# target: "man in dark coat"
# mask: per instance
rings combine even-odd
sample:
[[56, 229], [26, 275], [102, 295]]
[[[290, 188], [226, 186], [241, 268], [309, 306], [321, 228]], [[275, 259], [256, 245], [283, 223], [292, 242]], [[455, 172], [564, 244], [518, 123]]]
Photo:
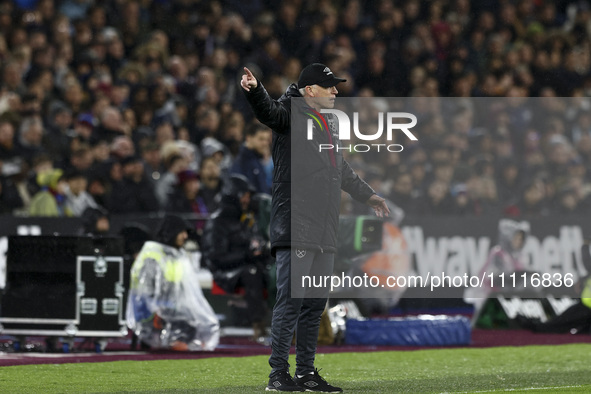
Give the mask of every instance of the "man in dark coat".
[[[346, 80], [336, 77], [328, 67], [317, 62], [304, 68], [301, 73], [297, 85], [293, 83], [277, 102], [271, 98], [262, 85], [246, 67], [240, 83], [257, 118], [273, 130], [272, 154], [274, 165], [271, 222], [271, 248], [276, 257], [277, 271], [277, 300], [273, 311], [272, 334], [272, 354], [269, 360], [272, 369], [267, 389], [275, 391], [305, 391], [342, 392], [340, 388], [332, 386], [319, 376], [314, 363], [320, 318], [327, 302], [328, 288], [321, 294], [310, 295], [307, 290], [293, 285], [292, 278], [302, 274], [332, 275], [337, 241], [337, 234], [341, 189], [347, 192], [355, 199], [371, 206], [378, 216], [388, 215], [389, 211], [383, 198], [379, 197], [350, 167], [339, 151], [318, 152], [319, 143], [332, 142], [335, 146], [339, 145], [337, 123], [330, 115], [320, 115], [319, 110], [333, 108], [337, 92], [336, 85]], [[308, 141], [303, 138], [306, 134], [306, 113], [313, 113], [325, 127], [314, 126], [314, 138]], [[296, 369], [294, 380], [290, 377], [288, 358], [291, 342], [296, 325]], [[294, 126], [292, 131], [292, 98], [301, 98], [294, 101]]]
[[150, 181], [145, 177], [142, 159], [136, 156], [129, 156], [122, 160], [123, 179], [113, 185], [112, 193], [109, 204], [109, 211], [113, 213], [118, 213], [122, 214], [131, 213], [142, 213], [155, 212], [159, 210], [159, 204]]
[[244, 175], [256, 189], [257, 193], [263, 193], [270, 194], [271, 191], [267, 184], [266, 177], [265, 168], [262, 162], [264, 153], [268, 152], [271, 140], [271, 131], [265, 126], [258, 124], [254, 124], [247, 128], [245, 138], [245, 143], [241, 146], [240, 151], [235, 159], [230, 171], [236, 173]]
[[228, 293], [234, 293], [238, 287], [243, 288], [249, 316], [254, 329], [254, 338], [258, 340], [264, 336], [264, 321], [267, 307], [264, 297], [264, 290], [267, 284], [269, 254], [264, 239], [256, 234], [254, 214], [250, 209], [252, 186], [243, 175], [233, 174], [227, 180], [222, 188], [221, 207], [213, 213], [204, 228], [201, 244], [202, 255], [206, 266], [211, 270], [215, 283]]

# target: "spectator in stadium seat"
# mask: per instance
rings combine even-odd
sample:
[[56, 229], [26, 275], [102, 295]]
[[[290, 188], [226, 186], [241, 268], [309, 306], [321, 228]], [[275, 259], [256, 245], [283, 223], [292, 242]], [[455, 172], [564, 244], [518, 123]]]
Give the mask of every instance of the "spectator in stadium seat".
[[579, 214], [584, 212], [581, 212], [580, 201], [577, 195], [576, 191], [573, 187], [565, 185], [557, 192], [554, 202], [553, 206], [551, 208], [551, 212], [553, 212], [565, 215], [571, 214]]
[[190, 138], [184, 139], [179, 138], [175, 142], [176, 149], [178, 150], [178, 153], [186, 159], [188, 164], [188, 168], [195, 171], [199, 171], [199, 164], [201, 160], [201, 153], [198, 147], [190, 141]]
[[144, 168], [147, 178], [151, 180], [155, 184], [162, 175], [166, 170], [162, 160], [161, 150], [159, 145], [153, 140], [149, 140], [141, 147], [141, 155], [144, 162]]
[[413, 195], [416, 199], [423, 194], [426, 189], [427, 181], [427, 164], [419, 161], [411, 161], [409, 164], [409, 172], [412, 177], [413, 191]]
[[572, 140], [574, 144], [577, 144], [583, 135], [591, 136], [591, 111], [587, 110], [581, 110], [577, 115], [576, 121], [572, 128], [570, 133], [572, 136]]
[[78, 114], [83, 110], [83, 106], [85, 97], [83, 88], [80, 83], [76, 82], [72, 82], [66, 84], [64, 88], [63, 97], [66, 104], [72, 109], [73, 113]]
[[57, 103], [50, 109], [49, 113], [47, 125], [47, 129], [48, 135], [56, 136], [66, 134], [72, 126], [73, 120], [72, 115], [72, 111], [66, 106], [62, 103]]
[[18, 138], [19, 146], [19, 154], [23, 159], [29, 163], [31, 163], [33, 157], [45, 152], [43, 141], [44, 130], [42, 121], [36, 117], [27, 117], [21, 123], [19, 129], [19, 140]]
[[97, 208], [97, 204], [92, 197], [86, 190], [88, 184], [88, 180], [86, 176], [83, 172], [73, 169], [72, 169], [65, 172], [64, 178], [67, 182], [67, 186], [65, 189], [65, 194], [66, 198], [65, 205], [67, 210], [73, 214], [71, 215], [79, 218], [87, 208]]
[[219, 167], [222, 172], [226, 173], [229, 169], [232, 163], [232, 159], [229, 151], [227, 147], [214, 137], [205, 137], [201, 143], [201, 151], [204, 157], [211, 157], [216, 163]]
[[[200, 182], [198, 173], [191, 170], [184, 170], [179, 173], [177, 183], [168, 196], [166, 208], [166, 212], [193, 214], [206, 218], [210, 214], [203, 198], [200, 193]], [[196, 226], [197, 234], [200, 238], [205, 221], [199, 221]]]
[[162, 121], [156, 125], [155, 124], [154, 130], [155, 140], [158, 145], [161, 146], [165, 145], [168, 142], [175, 141], [175, 135], [174, 130], [171, 123], [166, 121]]
[[53, 169], [37, 174], [37, 182], [42, 189], [33, 196], [29, 210], [29, 216], [56, 216], [54, 217], [72, 216], [72, 214], [65, 205], [66, 198], [65, 191], [67, 184], [63, 177], [63, 171], [60, 169]]
[[[79, 115], [74, 123], [73, 133], [78, 136], [85, 141], [91, 141], [93, 136], [94, 124], [94, 118], [92, 114], [88, 113], [83, 114]], [[99, 138], [93, 138], [97, 140], [102, 140]]]
[[[121, 161], [110, 158], [108, 160], [96, 164], [89, 173], [89, 178], [99, 179], [105, 191], [97, 193], [102, 196], [102, 203], [96, 198], [96, 194], [92, 193], [96, 200], [102, 207], [107, 207], [109, 203], [109, 198], [113, 185], [118, 182], [122, 181], [123, 177], [122, 170], [122, 166]], [[89, 182], [89, 192], [92, 182]]]
[[25, 87], [23, 83], [22, 72], [22, 68], [16, 59], [6, 63], [3, 68], [2, 75], [2, 82], [5, 87], [10, 91], [15, 93], [20, 94], [24, 93]]
[[220, 116], [219, 112], [207, 105], [195, 108], [195, 118], [196, 120], [192, 134], [194, 143], [201, 145], [203, 139], [207, 137], [211, 137], [216, 135], [220, 126]]
[[111, 154], [115, 159], [122, 160], [127, 157], [134, 156], [136, 151], [134, 144], [131, 138], [127, 136], [120, 135], [116, 137], [112, 140], [111, 147]]
[[106, 162], [110, 157], [110, 147], [107, 141], [98, 139], [90, 142], [90, 147], [92, 154], [92, 160], [93, 166], [98, 163]]
[[23, 197], [28, 200], [27, 207], [30, 202], [30, 196], [32, 196], [40, 190], [41, 188], [37, 182], [37, 175], [44, 172], [54, 169], [54, 163], [51, 157], [47, 154], [42, 154], [33, 158], [31, 165], [28, 167], [23, 166], [22, 170], [27, 172], [22, 174], [26, 177], [23, 181], [25, 184], [21, 187], [22, 189], [21, 194], [29, 195], [29, 197]]
[[270, 148], [271, 140], [271, 130], [263, 125], [255, 123], [249, 126], [246, 131], [246, 139], [232, 165], [230, 172], [244, 175], [254, 187], [257, 193], [263, 193], [270, 194], [271, 191], [267, 184], [266, 177], [266, 172], [262, 162], [264, 156]]
[[219, 134], [219, 140], [227, 147], [232, 157], [236, 157], [243, 143], [245, 136], [245, 123], [243, 115], [237, 111], [232, 111], [224, 117], [224, 121], [221, 122]]
[[30, 91], [22, 96], [19, 112], [22, 118], [37, 117], [41, 116], [41, 101], [39, 97], [35, 94]]
[[510, 205], [504, 208], [504, 213], [511, 216], [530, 215], [546, 215], [549, 213], [547, 205], [548, 201], [547, 199], [546, 188], [544, 181], [538, 178], [527, 182], [521, 193], [521, 196], [519, 200], [516, 204]]
[[109, 106], [102, 110], [99, 121], [99, 125], [95, 128], [93, 132], [96, 137], [112, 141], [117, 137], [124, 135], [127, 131], [120, 110], [114, 107]]
[[406, 215], [415, 213], [416, 209], [416, 201], [413, 195], [413, 180], [411, 174], [407, 172], [399, 173], [393, 182], [392, 191], [389, 196], [390, 200], [395, 202], [405, 213]]
[[70, 155], [69, 163], [67, 163], [69, 167], [81, 172], [85, 173], [89, 171], [94, 163], [94, 157], [93, 152], [88, 144], [89, 143], [81, 143], [74, 149], [73, 149]]
[[540, 138], [539, 133], [535, 130], [532, 129], [527, 132], [525, 136], [524, 149], [524, 163], [526, 169], [537, 168], [543, 167], [545, 163], [546, 159], [539, 142]]
[[521, 190], [522, 186], [521, 173], [518, 163], [515, 159], [505, 159], [499, 163], [498, 177], [497, 182], [499, 201], [503, 207], [515, 203], [519, 197], [516, 191]]
[[91, 172], [88, 178], [88, 182], [87, 191], [89, 194], [97, 204], [102, 207], [106, 206], [109, 201], [110, 184], [106, 178], [96, 172]]
[[452, 200], [451, 209], [450, 213], [457, 216], [466, 216], [479, 214], [479, 209], [477, 205], [469, 193], [469, 191], [465, 184], [462, 183], [454, 185], [451, 189], [451, 194]]
[[425, 215], [430, 214], [453, 214], [453, 206], [449, 191], [449, 184], [444, 181], [439, 179], [434, 179], [429, 185], [424, 196], [421, 197], [418, 201], [418, 213]]
[[13, 159], [18, 159], [19, 155], [19, 152], [15, 143], [15, 132], [14, 125], [10, 121], [6, 120], [0, 119], [0, 159], [6, 161]]
[[129, 156], [122, 160], [121, 164], [123, 177], [121, 181], [113, 183], [109, 204], [109, 211], [113, 213], [145, 213], [154, 212], [159, 210], [159, 204], [150, 182], [146, 177], [144, 173], [143, 163], [139, 157], [133, 156]]
[[62, 162], [67, 159], [69, 144], [71, 136], [72, 116], [71, 110], [66, 106], [62, 104], [57, 104], [50, 112], [49, 122], [47, 131], [43, 137], [43, 145], [47, 151], [58, 162]]
[[476, 177], [476, 179], [472, 179], [473, 188], [472, 188], [478, 208], [479, 213], [483, 215], [492, 215], [496, 214], [500, 211], [501, 205], [498, 198], [497, 187], [493, 177]]
[[558, 178], [567, 174], [569, 162], [574, 158], [574, 151], [571, 145], [564, 136], [556, 135], [550, 138], [548, 142], [547, 154], [548, 156], [548, 170], [553, 178]]
[[219, 207], [220, 193], [222, 189], [223, 181], [221, 177], [221, 169], [215, 160], [211, 157], [206, 157], [201, 161], [199, 173], [201, 184], [200, 192], [209, 212], [213, 212]]
[[[20, 195], [16, 184], [10, 176], [0, 176], [0, 214], [11, 214], [16, 210], [24, 207], [25, 203]], [[2, 170], [2, 163], [0, 160], [0, 174]]]
[[165, 159], [165, 166], [166, 170], [157, 181], [156, 184], [155, 192], [161, 207], [163, 208], [167, 206], [168, 197], [178, 182], [178, 174], [188, 169], [188, 162], [186, 158], [179, 154], [173, 153]]
[[495, 139], [495, 147], [494, 145], [495, 152], [495, 156], [497, 160], [506, 160], [511, 159], [514, 155], [514, 149], [513, 144], [511, 140], [508, 136], [503, 134], [495, 135], [494, 141]]

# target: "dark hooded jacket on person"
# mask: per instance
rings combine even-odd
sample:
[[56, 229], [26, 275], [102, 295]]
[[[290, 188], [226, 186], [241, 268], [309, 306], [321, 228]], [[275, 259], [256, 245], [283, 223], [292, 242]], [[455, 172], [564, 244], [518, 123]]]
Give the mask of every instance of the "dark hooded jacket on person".
[[[272, 250], [291, 247], [318, 250], [332, 253], [336, 252], [341, 190], [347, 191], [356, 201], [364, 203], [376, 192], [358, 176], [344, 159], [341, 152], [335, 149], [318, 153], [319, 144], [331, 143], [335, 146], [340, 145], [337, 123], [331, 114], [323, 114], [329, 130], [317, 130], [321, 127], [314, 124], [314, 139], [306, 140], [307, 115], [312, 109], [306, 106], [296, 84], [290, 85], [284, 95], [277, 101], [273, 100], [259, 81], [256, 88], [244, 93], [255, 114], [256, 118], [273, 130], [272, 149], [274, 164], [270, 237]], [[301, 98], [293, 103], [298, 115], [292, 120], [292, 98]], [[292, 128], [297, 130], [297, 134], [292, 134]]]
[[244, 176], [235, 174], [227, 179], [222, 190], [221, 206], [211, 216], [204, 228], [201, 245], [203, 260], [212, 273], [217, 284], [227, 292], [233, 292], [237, 284], [240, 271], [243, 267], [249, 264], [256, 264], [260, 257], [253, 255], [252, 240], [257, 238], [254, 222], [254, 217], [251, 212], [243, 212], [239, 199], [246, 193], [254, 191], [252, 186]]
[[173, 215], [167, 215], [163, 220], [160, 225], [157, 231], [156, 236], [156, 241], [166, 245], [171, 246], [177, 248], [176, 241], [178, 234], [184, 231], [190, 231], [191, 229], [190, 225], [183, 219], [181, 217]]

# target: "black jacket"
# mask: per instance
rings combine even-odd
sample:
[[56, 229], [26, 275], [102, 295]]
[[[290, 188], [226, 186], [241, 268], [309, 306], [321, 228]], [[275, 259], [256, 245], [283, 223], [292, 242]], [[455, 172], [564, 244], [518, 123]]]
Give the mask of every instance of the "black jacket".
[[251, 240], [254, 236], [254, 232], [249, 227], [247, 221], [241, 221], [242, 211], [237, 207], [227, 204], [223, 204], [220, 209], [213, 213], [205, 225], [201, 248], [204, 260], [207, 266], [212, 272], [233, 270], [248, 263], [251, 259], [250, 246]]
[[[292, 98], [302, 97], [294, 83], [279, 100], [273, 100], [259, 81], [257, 87], [245, 93], [246, 97], [259, 121], [271, 128], [273, 132], [272, 154], [274, 165], [270, 235], [273, 254], [277, 248], [288, 247], [319, 250], [332, 253], [336, 253], [341, 188], [358, 201], [365, 202], [375, 193], [372, 188], [359, 178], [344, 159], [342, 153], [335, 150], [318, 152], [319, 144], [332, 142], [335, 146], [339, 144], [337, 122], [330, 119], [331, 115], [323, 115], [328, 121], [330, 135], [314, 124], [314, 140], [306, 140], [307, 115], [312, 109], [306, 106], [302, 98], [293, 103], [297, 113], [293, 120], [293, 127], [297, 129], [297, 134], [292, 134]], [[292, 162], [292, 150], [297, 153]]]
[[233, 292], [237, 285], [242, 270], [263, 261], [262, 257], [254, 256], [251, 247], [251, 241], [256, 237], [254, 228], [250, 219], [241, 220], [243, 213], [237, 202], [223, 200], [220, 208], [211, 215], [204, 228], [201, 243], [202, 260], [207, 268], [211, 271], [216, 284], [227, 292]]
[[144, 178], [138, 183], [128, 178], [124, 178], [114, 184], [110, 198], [109, 209], [110, 213], [120, 213], [122, 214], [144, 212], [155, 212], [159, 210], [159, 204], [151, 184], [148, 180]]

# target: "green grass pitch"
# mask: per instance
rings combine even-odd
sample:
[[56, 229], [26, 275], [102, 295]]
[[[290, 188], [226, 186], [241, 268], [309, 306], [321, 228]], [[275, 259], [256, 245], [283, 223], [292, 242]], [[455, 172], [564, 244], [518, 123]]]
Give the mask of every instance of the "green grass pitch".
[[[320, 373], [331, 383], [341, 386], [349, 393], [393, 393], [400, 392], [417, 393], [516, 392], [539, 393], [591, 392], [591, 344], [573, 344], [571, 345], [507, 347], [477, 349], [472, 348], [356, 353], [318, 354], [316, 365], [324, 370]], [[234, 358], [213, 358], [193, 360], [131, 361], [96, 363], [14, 366], [0, 368], [0, 392], [5, 393], [185, 393], [197, 392], [216, 393], [247, 393], [264, 392], [269, 370], [266, 356]]]

